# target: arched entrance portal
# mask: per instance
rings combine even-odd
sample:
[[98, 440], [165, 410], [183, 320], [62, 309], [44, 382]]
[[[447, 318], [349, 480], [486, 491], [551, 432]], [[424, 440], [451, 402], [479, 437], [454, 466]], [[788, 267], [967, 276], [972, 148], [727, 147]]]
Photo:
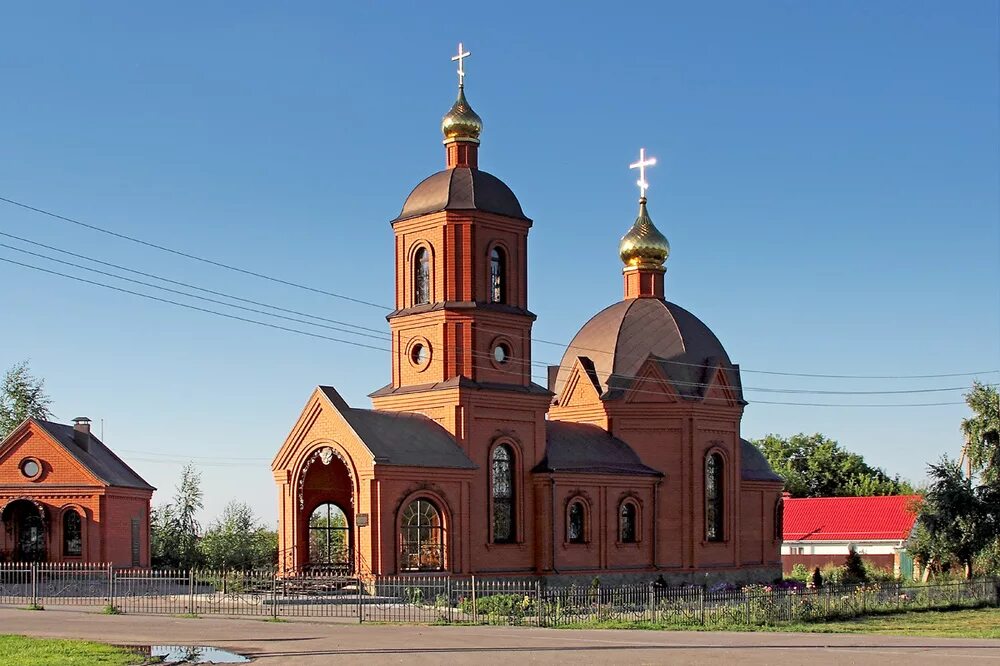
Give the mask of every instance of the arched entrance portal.
[[12, 547], [12, 560], [17, 561], [27, 562], [32, 561], [43, 561], [47, 559], [46, 535], [46, 525], [44, 509], [39, 503], [30, 499], [24, 498], [10, 501], [4, 508], [0, 517], [6, 527]]
[[297, 569], [313, 572], [348, 575], [355, 571], [354, 506], [354, 479], [348, 464], [331, 447], [324, 447], [314, 452], [304, 463], [299, 481], [298, 534], [296, 546], [295, 565]]

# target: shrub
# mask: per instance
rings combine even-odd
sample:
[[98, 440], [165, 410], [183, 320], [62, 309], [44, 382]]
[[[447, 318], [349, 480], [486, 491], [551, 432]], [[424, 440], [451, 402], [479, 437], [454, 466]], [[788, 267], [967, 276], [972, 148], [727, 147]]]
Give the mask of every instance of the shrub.
[[787, 577], [788, 579], [805, 583], [808, 579], [809, 573], [804, 564], [799, 563], [794, 565], [791, 571]]
[[[497, 594], [477, 598], [476, 609], [480, 615], [495, 615], [516, 618], [520, 618], [529, 613], [534, 611], [535, 604], [530, 596], [515, 594]], [[473, 604], [472, 599], [467, 597], [460, 602], [460, 608], [464, 613], [473, 614]]]
[[867, 573], [864, 562], [853, 546], [851, 546], [847, 555], [843, 566], [844, 570], [842, 582], [849, 583], [862, 583], [867, 582]]

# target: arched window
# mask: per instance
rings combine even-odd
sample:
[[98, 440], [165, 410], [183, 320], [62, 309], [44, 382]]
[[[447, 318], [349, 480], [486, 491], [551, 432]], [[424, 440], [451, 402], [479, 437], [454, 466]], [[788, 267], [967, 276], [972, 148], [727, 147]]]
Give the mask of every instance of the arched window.
[[414, 256], [414, 305], [430, 303], [430, 256], [427, 248], [421, 247], [416, 252]]
[[350, 538], [347, 517], [338, 505], [331, 503], [325, 503], [318, 506], [312, 513], [309, 520], [309, 565], [327, 568], [350, 568], [351, 560]]
[[586, 543], [586, 508], [582, 500], [575, 500], [569, 506], [567, 522], [567, 542], [578, 544]]
[[66, 556], [82, 556], [82, 522], [80, 514], [75, 509], [70, 509], [63, 514], [63, 554]]
[[637, 520], [638, 511], [635, 502], [626, 499], [621, 505], [619, 515], [619, 537], [621, 543], [635, 543], [638, 541]]
[[505, 303], [507, 295], [506, 272], [506, 258], [505, 253], [501, 247], [494, 247], [490, 255], [490, 272], [489, 295], [489, 302], [494, 303]]
[[783, 500], [780, 496], [776, 501], [774, 515], [774, 534], [773, 539], [779, 542], [783, 540]]
[[444, 569], [445, 548], [444, 529], [441, 514], [435, 504], [426, 499], [417, 499], [408, 504], [404, 509], [401, 517], [400, 546], [401, 557], [400, 569], [410, 571], [438, 571]]
[[722, 541], [724, 537], [724, 462], [722, 456], [717, 453], [711, 453], [705, 459], [705, 501], [706, 541]]
[[491, 461], [492, 475], [493, 543], [509, 543], [516, 540], [515, 509], [514, 458], [511, 448], [505, 444], [500, 444], [494, 448]]

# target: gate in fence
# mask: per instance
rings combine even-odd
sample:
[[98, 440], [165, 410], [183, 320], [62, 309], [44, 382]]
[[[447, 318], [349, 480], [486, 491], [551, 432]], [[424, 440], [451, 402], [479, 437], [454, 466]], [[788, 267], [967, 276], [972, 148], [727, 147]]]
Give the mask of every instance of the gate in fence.
[[664, 587], [648, 584], [605, 586], [598, 584], [555, 587], [538, 580], [504, 580], [442, 575], [377, 577], [366, 579], [315, 572], [280, 576], [271, 571], [236, 571], [115, 569], [108, 565], [48, 563], [0, 563], [0, 606], [72, 607], [136, 614], [208, 615], [335, 618], [350, 622], [431, 622], [546, 626], [561, 626], [607, 621], [686, 625], [763, 625], [915, 609], [1000, 604], [1000, 581], [982, 580], [908, 586], [898, 582], [876, 583], [849, 587], [799, 588], [784, 589], [757, 585], [737, 589], [707, 590], [701, 587]]

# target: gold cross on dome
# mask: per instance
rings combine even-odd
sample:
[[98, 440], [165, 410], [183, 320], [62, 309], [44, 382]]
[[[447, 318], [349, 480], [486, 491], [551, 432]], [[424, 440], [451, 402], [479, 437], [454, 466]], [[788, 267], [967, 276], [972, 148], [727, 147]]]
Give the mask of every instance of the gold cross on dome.
[[457, 72], [458, 74], [460, 87], [464, 87], [464, 78], [465, 74], [464, 69], [464, 59], [472, 54], [467, 51], [463, 51], [463, 45], [460, 41], [458, 45], [458, 52], [456, 56], [451, 57], [451, 61], [458, 61], [458, 68]]
[[645, 177], [645, 171], [646, 167], [656, 165], [656, 158], [654, 157], [647, 158], [645, 154], [645, 149], [641, 147], [639, 161], [630, 165], [629, 169], [639, 169], [639, 180], [636, 182], [640, 189], [641, 197], [645, 198], [649, 185]]

